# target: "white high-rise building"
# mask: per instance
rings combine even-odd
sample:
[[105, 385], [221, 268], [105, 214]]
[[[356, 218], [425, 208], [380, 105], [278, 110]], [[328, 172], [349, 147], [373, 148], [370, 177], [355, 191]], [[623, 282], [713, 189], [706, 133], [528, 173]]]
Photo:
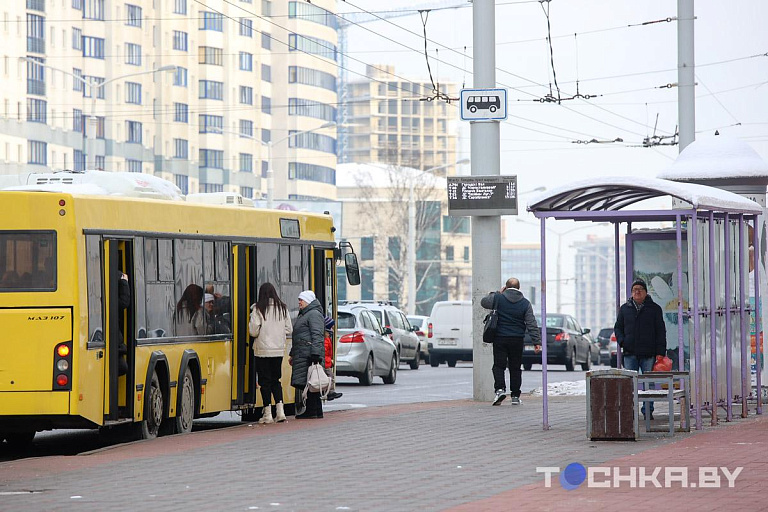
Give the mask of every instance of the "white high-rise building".
[[[615, 287], [616, 280], [615, 271], [615, 251], [613, 238], [600, 238], [594, 235], [588, 235], [585, 241], [574, 242], [573, 246], [576, 250], [574, 255], [575, 271], [575, 315], [583, 327], [590, 328], [596, 337], [600, 329], [614, 326], [617, 317]], [[626, 272], [625, 249], [622, 241], [619, 254], [622, 303], [626, 298], [623, 291]]]
[[0, 112], [0, 173], [95, 168], [107, 170], [153, 173], [175, 182], [185, 193], [231, 191], [258, 198], [267, 193], [268, 160], [271, 140], [275, 197], [335, 197], [335, 148], [336, 56], [335, 3], [331, 0], [272, 2], [267, 0], [207, 1], [202, 4], [190, 0], [134, 1], [88, 0], [17, 0], [0, 5], [2, 104]]

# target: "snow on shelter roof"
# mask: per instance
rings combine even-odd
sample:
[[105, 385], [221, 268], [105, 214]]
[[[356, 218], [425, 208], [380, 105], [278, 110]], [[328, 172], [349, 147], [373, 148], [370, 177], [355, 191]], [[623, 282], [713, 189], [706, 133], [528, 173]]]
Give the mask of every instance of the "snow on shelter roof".
[[549, 190], [531, 199], [528, 210], [533, 212], [540, 211], [615, 211], [644, 200], [667, 196], [675, 197], [689, 204], [696, 209], [749, 213], [759, 213], [763, 210], [757, 203], [734, 193], [710, 186], [677, 182], [662, 179], [633, 176], [615, 176], [613, 177], [600, 177], [576, 182]]
[[764, 184], [768, 179], [768, 162], [762, 159], [756, 151], [744, 141], [731, 137], [719, 135], [697, 139], [687, 146], [670, 166], [658, 174], [658, 178], [670, 180], [692, 180], [696, 181], [734, 179], [744, 178], [751, 179], [761, 178]]

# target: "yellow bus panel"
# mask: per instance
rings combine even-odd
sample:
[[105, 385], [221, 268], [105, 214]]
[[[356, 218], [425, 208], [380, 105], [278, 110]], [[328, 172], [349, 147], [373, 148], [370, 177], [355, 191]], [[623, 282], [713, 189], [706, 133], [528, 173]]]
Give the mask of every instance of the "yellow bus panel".
[[6, 414], [19, 415], [65, 415], [70, 414], [69, 403], [70, 397], [70, 393], [66, 391], [49, 391], [47, 392], [26, 392], [4, 393], [0, 393], [0, 411]]

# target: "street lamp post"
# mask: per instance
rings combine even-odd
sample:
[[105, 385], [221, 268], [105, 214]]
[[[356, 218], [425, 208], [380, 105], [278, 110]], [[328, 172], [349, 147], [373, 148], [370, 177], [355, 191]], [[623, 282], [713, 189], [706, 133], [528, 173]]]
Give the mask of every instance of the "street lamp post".
[[267, 207], [271, 209], [273, 207], [274, 191], [274, 176], [272, 154], [273, 146], [278, 143], [288, 140], [293, 137], [304, 134], [314, 132], [321, 129], [337, 126], [337, 122], [328, 122], [317, 127], [307, 130], [289, 133], [288, 135], [276, 141], [271, 141], [265, 142], [259, 138], [258, 140], [267, 147], [268, 168], [267, 171]]
[[[408, 220], [408, 249], [407, 253], [408, 261], [408, 298], [407, 315], [413, 315], [416, 313], [416, 252], [415, 245], [416, 233], [415, 210], [414, 187], [414, 181], [413, 168], [409, 173]], [[428, 173], [456, 165], [469, 163], [469, 159], [462, 159], [452, 163], [430, 168], [420, 172]]]
[[[95, 82], [94, 77], [90, 77], [86, 80], [80, 76], [75, 75], [67, 71], [48, 65], [27, 57], [20, 57], [19, 60], [41, 67], [57, 71], [72, 77], [82, 83], [84, 87], [88, 87], [91, 95], [91, 105], [89, 117], [89, 121], [86, 125], [85, 129], [86, 133], [85, 142], [83, 149], [84, 156], [87, 156], [88, 164], [86, 168], [96, 169], [95, 151], [90, 151], [91, 144], [87, 143], [89, 138], [95, 141], [96, 135], [96, 122], [95, 109], [98, 92], [107, 85], [115, 81], [135, 76], [150, 74], [167, 71], [175, 71], [178, 67], [174, 65], [163, 66], [153, 70], [144, 71], [122, 75], [105, 81], [100, 83]], [[92, 130], [87, 130], [87, 124], [93, 124]]]

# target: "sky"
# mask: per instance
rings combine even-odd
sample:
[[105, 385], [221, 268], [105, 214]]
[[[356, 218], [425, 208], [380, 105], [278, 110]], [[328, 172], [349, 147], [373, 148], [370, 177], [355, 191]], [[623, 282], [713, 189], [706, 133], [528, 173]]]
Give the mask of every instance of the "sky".
[[[536, 0], [496, 0], [496, 86], [507, 88], [509, 119], [501, 124], [501, 174], [517, 174], [520, 193], [539, 187], [551, 187], [586, 178], [607, 175], [654, 177], [673, 162], [679, 151], [679, 146], [641, 147], [645, 136], [674, 134], [677, 122], [677, 88], [665, 86], [677, 83], [677, 22], [665, 20], [677, 17], [677, 2], [669, 0], [556, 0], [543, 4]], [[696, 139], [713, 136], [715, 131], [746, 141], [759, 155], [768, 159], [768, 2], [752, 0], [696, 0], [695, 7]], [[338, 3], [339, 12], [371, 11], [383, 17], [398, 9], [433, 8], [426, 21], [430, 65], [435, 81], [452, 81], [472, 88], [472, 4], [459, 0], [424, 2], [352, 0]], [[422, 18], [417, 13], [349, 27], [348, 64], [351, 80], [365, 72], [365, 64], [395, 64], [398, 77], [428, 79], [425, 57]], [[596, 95], [591, 99], [573, 99], [556, 104], [537, 101], [551, 91], [556, 96], [547, 35], [547, 20], [542, 5], [548, 6], [554, 66], [561, 98], [575, 96], [577, 79], [580, 95]], [[509, 237], [521, 242], [538, 241], [538, 228], [505, 217]], [[469, 123], [458, 121], [462, 152], [455, 159], [469, 158]], [[612, 229], [578, 230], [564, 238], [564, 245], [593, 232], [612, 237]], [[575, 227], [560, 220], [554, 230], [563, 233]], [[586, 140], [612, 141], [620, 137], [624, 143], [584, 144]], [[533, 218], [521, 212], [520, 218], [533, 222]], [[456, 9], [439, 9], [455, 5], [469, 6]], [[520, 198], [525, 205], [533, 194]]]

